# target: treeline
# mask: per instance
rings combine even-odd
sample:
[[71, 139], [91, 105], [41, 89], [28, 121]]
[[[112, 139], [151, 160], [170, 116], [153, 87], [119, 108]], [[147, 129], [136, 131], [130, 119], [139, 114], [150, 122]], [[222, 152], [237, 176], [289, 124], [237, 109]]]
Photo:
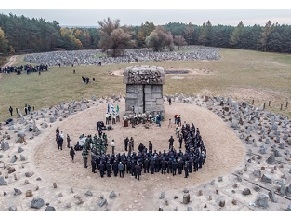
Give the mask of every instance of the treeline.
[[284, 24], [282, 25], [268, 21], [265, 26], [256, 25], [252, 26], [245, 26], [242, 20], [237, 26], [221, 25], [212, 25], [209, 20], [201, 25], [197, 25], [190, 23], [171, 22], [161, 26], [156, 26], [151, 22], [147, 22], [143, 23], [139, 26], [121, 26], [119, 20], [112, 21], [110, 18], [102, 21], [98, 21], [99, 28], [83, 28], [79, 27], [71, 28], [60, 27], [58, 21], [48, 22], [43, 19], [29, 18], [22, 16], [0, 14], [0, 53], [6, 54], [50, 51], [60, 49], [72, 50], [77, 49], [94, 49], [99, 48], [109, 53], [114, 56], [121, 55], [123, 49], [132, 48], [152, 48], [156, 51], [160, 51], [166, 49], [173, 50], [174, 46], [195, 45], [199, 45], [222, 48], [234, 48], [287, 53], [291, 53], [291, 26]]

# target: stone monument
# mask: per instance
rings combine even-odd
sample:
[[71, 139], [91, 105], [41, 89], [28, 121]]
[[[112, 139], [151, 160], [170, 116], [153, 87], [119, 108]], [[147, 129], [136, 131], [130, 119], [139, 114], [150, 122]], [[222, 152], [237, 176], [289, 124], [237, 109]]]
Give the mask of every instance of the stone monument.
[[126, 68], [124, 72], [124, 84], [126, 84], [125, 109], [125, 115], [144, 113], [151, 114], [153, 117], [159, 113], [163, 116], [165, 116], [165, 111], [163, 93], [163, 86], [165, 83], [165, 75], [164, 68], [160, 67], [143, 65], [141, 66], [131, 66]]

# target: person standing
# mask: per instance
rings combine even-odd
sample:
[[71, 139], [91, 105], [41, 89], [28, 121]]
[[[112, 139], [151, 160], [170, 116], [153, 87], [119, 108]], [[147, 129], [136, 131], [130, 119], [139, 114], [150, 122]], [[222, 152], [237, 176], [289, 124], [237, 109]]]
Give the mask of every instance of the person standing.
[[111, 167], [112, 169], [110, 162], [108, 161], [106, 165], [106, 167], [107, 177], [111, 177]]
[[150, 140], [149, 142], [149, 152], [151, 155], [152, 151], [152, 144]]
[[132, 136], [130, 139], [131, 142], [132, 150], [133, 152], [134, 150], [134, 140]]
[[104, 162], [100, 162], [99, 167], [100, 176], [102, 179], [104, 175], [104, 171], [105, 167], [103, 163]]
[[127, 136], [124, 140], [124, 150], [127, 151], [127, 148], [129, 140]]
[[114, 151], [115, 145], [114, 140], [112, 140], [111, 145], [112, 151], [112, 155], [114, 155]]
[[183, 137], [181, 133], [178, 140], [179, 142], [179, 147], [181, 150], [183, 139]]
[[9, 111], [12, 118], [13, 115], [13, 109], [11, 105], [9, 108]]
[[120, 175], [121, 178], [124, 178], [124, 165], [121, 161], [118, 165], [118, 168]]
[[172, 150], [173, 148], [174, 140], [172, 135], [168, 141], [169, 143], [169, 150]]
[[70, 147], [70, 154], [72, 162], [74, 163], [74, 160], [75, 152], [73, 148], [74, 147]]
[[71, 147], [70, 144], [71, 140], [69, 134], [67, 134], [67, 147], [70, 148]]
[[186, 161], [184, 168], [185, 173], [185, 177], [183, 178], [188, 178], [189, 175], [188, 164]]
[[26, 116], [28, 113], [28, 108], [26, 103], [24, 109]]
[[139, 178], [141, 174], [141, 168], [139, 164], [137, 163], [135, 166], [135, 178], [139, 180]]
[[62, 150], [63, 140], [63, 138], [59, 135], [57, 139], [58, 149], [59, 151], [59, 149]]

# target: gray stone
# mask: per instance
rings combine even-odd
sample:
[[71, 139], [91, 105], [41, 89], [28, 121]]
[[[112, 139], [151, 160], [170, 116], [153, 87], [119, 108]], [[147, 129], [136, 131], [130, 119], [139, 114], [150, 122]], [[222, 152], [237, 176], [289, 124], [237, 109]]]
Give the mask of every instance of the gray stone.
[[20, 155], [20, 161], [25, 161], [27, 159], [22, 155]]
[[32, 191], [31, 190], [27, 190], [26, 193], [26, 197], [32, 197]]
[[103, 198], [102, 198], [98, 201], [97, 205], [100, 207], [102, 207], [107, 204], [107, 199]]
[[8, 211], [17, 211], [17, 207], [13, 206], [10, 206], [8, 209]]
[[271, 126], [271, 130], [277, 130], [278, 129], [278, 125], [279, 124], [275, 123]]
[[49, 118], [49, 122], [52, 123], [54, 123], [56, 120], [54, 116], [50, 116]]
[[267, 208], [269, 206], [268, 203], [268, 199], [269, 197], [264, 194], [262, 194], [258, 196], [255, 202], [255, 204], [259, 207], [263, 208]]
[[56, 211], [56, 209], [52, 206], [47, 206], [45, 209], [45, 211]]
[[225, 202], [224, 198], [221, 198], [219, 201], [219, 205], [218, 203], [219, 207], [224, 207], [225, 206]]
[[187, 211], [193, 211], [192, 208], [193, 207], [187, 207]]
[[33, 171], [29, 171], [25, 173], [26, 178], [27, 177], [31, 177], [34, 173]]
[[36, 181], [41, 181], [42, 180], [39, 176], [38, 178], [37, 176]]
[[183, 195], [183, 199], [182, 203], [184, 204], [188, 204], [190, 201], [190, 194], [188, 193]]
[[19, 146], [18, 149], [18, 153], [22, 153], [24, 150], [23, 151], [22, 147]]
[[11, 163], [15, 163], [18, 159], [19, 158], [15, 155], [11, 157], [10, 162]]
[[261, 146], [260, 147], [260, 148], [258, 152], [258, 153], [262, 154], [266, 154], [267, 153], [266, 150], [267, 150], [265, 146], [263, 145]]
[[76, 195], [73, 197], [77, 199], [76, 204], [79, 205], [83, 204], [84, 202], [80, 196]]
[[4, 152], [5, 151], [9, 149], [9, 143], [7, 142], [2, 141], [1, 144], [1, 148]]
[[275, 157], [273, 152], [271, 155], [266, 161], [268, 164], [274, 164], [276, 162]]
[[222, 182], [223, 181], [223, 177], [221, 176], [218, 177], [218, 182]]
[[271, 191], [273, 190], [269, 191], [269, 196], [272, 202], [276, 203], [278, 200], [273, 191]]
[[14, 196], [17, 196], [22, 194], [22, 193], [19, 189], [15, 188], [14, 189]]
[[9, 171], [7, 172], [10, 173], [17, 171], [16, 170], [14, 167], [8, 166], [5, 168]]
[[286, 195], [286, 187], [284, 183], [282, 183], [280, 189], [280, 194], [284, 196]]
[[84, 195], [88, 197], [88, 196], [91, 197], [93, 196], [93, 194], [89, 189]]
[[33, 198], [31, 202], [31, 208], [38, 209], [39, 209], [44, 206], [45, 202], [42, 198]]
[[23, 131], [19, 131], [17, 134], [18, 137], [21, 138], [25, 137], [25, 132]]
[[253, 173], [256, 177], [261, 177], [261, 170], [254, 170]]
[[53, 183], [53, 188], [57, 188], [57, 186], [58, 188], [57, 183]]
[[41, 128], [44, 129], [48, 127], [47, 123], [43, 123], [42, 125], [41, 123]]
[[165, 198], [165, 192], [162, 192], [159, 198], [161, 199]]
[[261, 181], [266, 183], [270, 183], [271, 185], [272, 181], [271, 176], [266, 174], [263, 174], [261, 178]]
[[111, 198], [115, 198], [116, 196], [115, 192], [113, 191], [112, 190], [109, 196]]
[[246, 196], [251, 195], [251, 192], [249, 188], [245, 188], [242, 193], [245, 197]]

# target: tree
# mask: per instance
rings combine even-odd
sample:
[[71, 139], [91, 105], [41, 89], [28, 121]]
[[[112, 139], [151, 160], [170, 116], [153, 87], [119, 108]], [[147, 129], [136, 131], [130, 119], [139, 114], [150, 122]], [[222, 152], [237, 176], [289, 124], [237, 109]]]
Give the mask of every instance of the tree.
[[230, 45], [231, 45], [235, 48], [242, 48], [242, 44], [244, 31], [244, 23], [241, 21], [240, 21], [236, 28], [233, 31], [231, 35], [230, 41]]
[[138, 34], [137, 39], [138, 47], [144, 47], [146, 46], [146, 42], [145, 42], [147, 35], [148, 37], [155, 28], [155, 25], [151, 22], [146, 21], [144, 24], [142, 23], [138, 31], [137, 36]]
[[210, 21], [209, 20], [205, 23], [204, 21], [199, 37], [199, 40], [200, 44], [204, 45], [205, 46], [209, 46], [211, 45], [212, 37], [212, 25]]
[[172, 51], [174, 49], [173, 44], [173, 37], [171, 33], [165, 31], [165, 29], [161, 26], [157, 26], [153, 32], [146, 38], [146, 43], [149, 47], [153, 48], [154, 51], [161, 51], [165, 49], [166, 47], [170, 50]]
[[102, 21], [98, 21], [99, 26], [100, 26], [98, 30], [100, 34], [100, 40], [98, 44], [104, 53], [105, 51], [112, 56], [115, 57], [123, 54], [124, 50], [124, 49], [133, 47], [134, 43], [131, 39], [131, 34], [127, 33], [126, 30], [127, 28], [122, 29], [120, 26], [120, 21], [119, 19], [115, 20], [110, 20], [112, 19], [108, 18]]
[[4, 32], [0, 26], [0, 52], [4, 54], [5, 54], [7, 53], [9, 48], [8, 41], [6, 37]]
[[177, 47], [178, 45], [178, 49], [179, 51], [179, 47], [187, 45], [187, 43], [185, 39], [182, 35], [178, 35], [174, 36], [174, 43]]
[[268, 46], [268, 41], [271, 34], [273, 30], [273, 23], [272, 25], [271, 21], [268, 21], [263, 29], [259, 39], [258, 44], [259, 49], [265, 51], [269, 51]]

